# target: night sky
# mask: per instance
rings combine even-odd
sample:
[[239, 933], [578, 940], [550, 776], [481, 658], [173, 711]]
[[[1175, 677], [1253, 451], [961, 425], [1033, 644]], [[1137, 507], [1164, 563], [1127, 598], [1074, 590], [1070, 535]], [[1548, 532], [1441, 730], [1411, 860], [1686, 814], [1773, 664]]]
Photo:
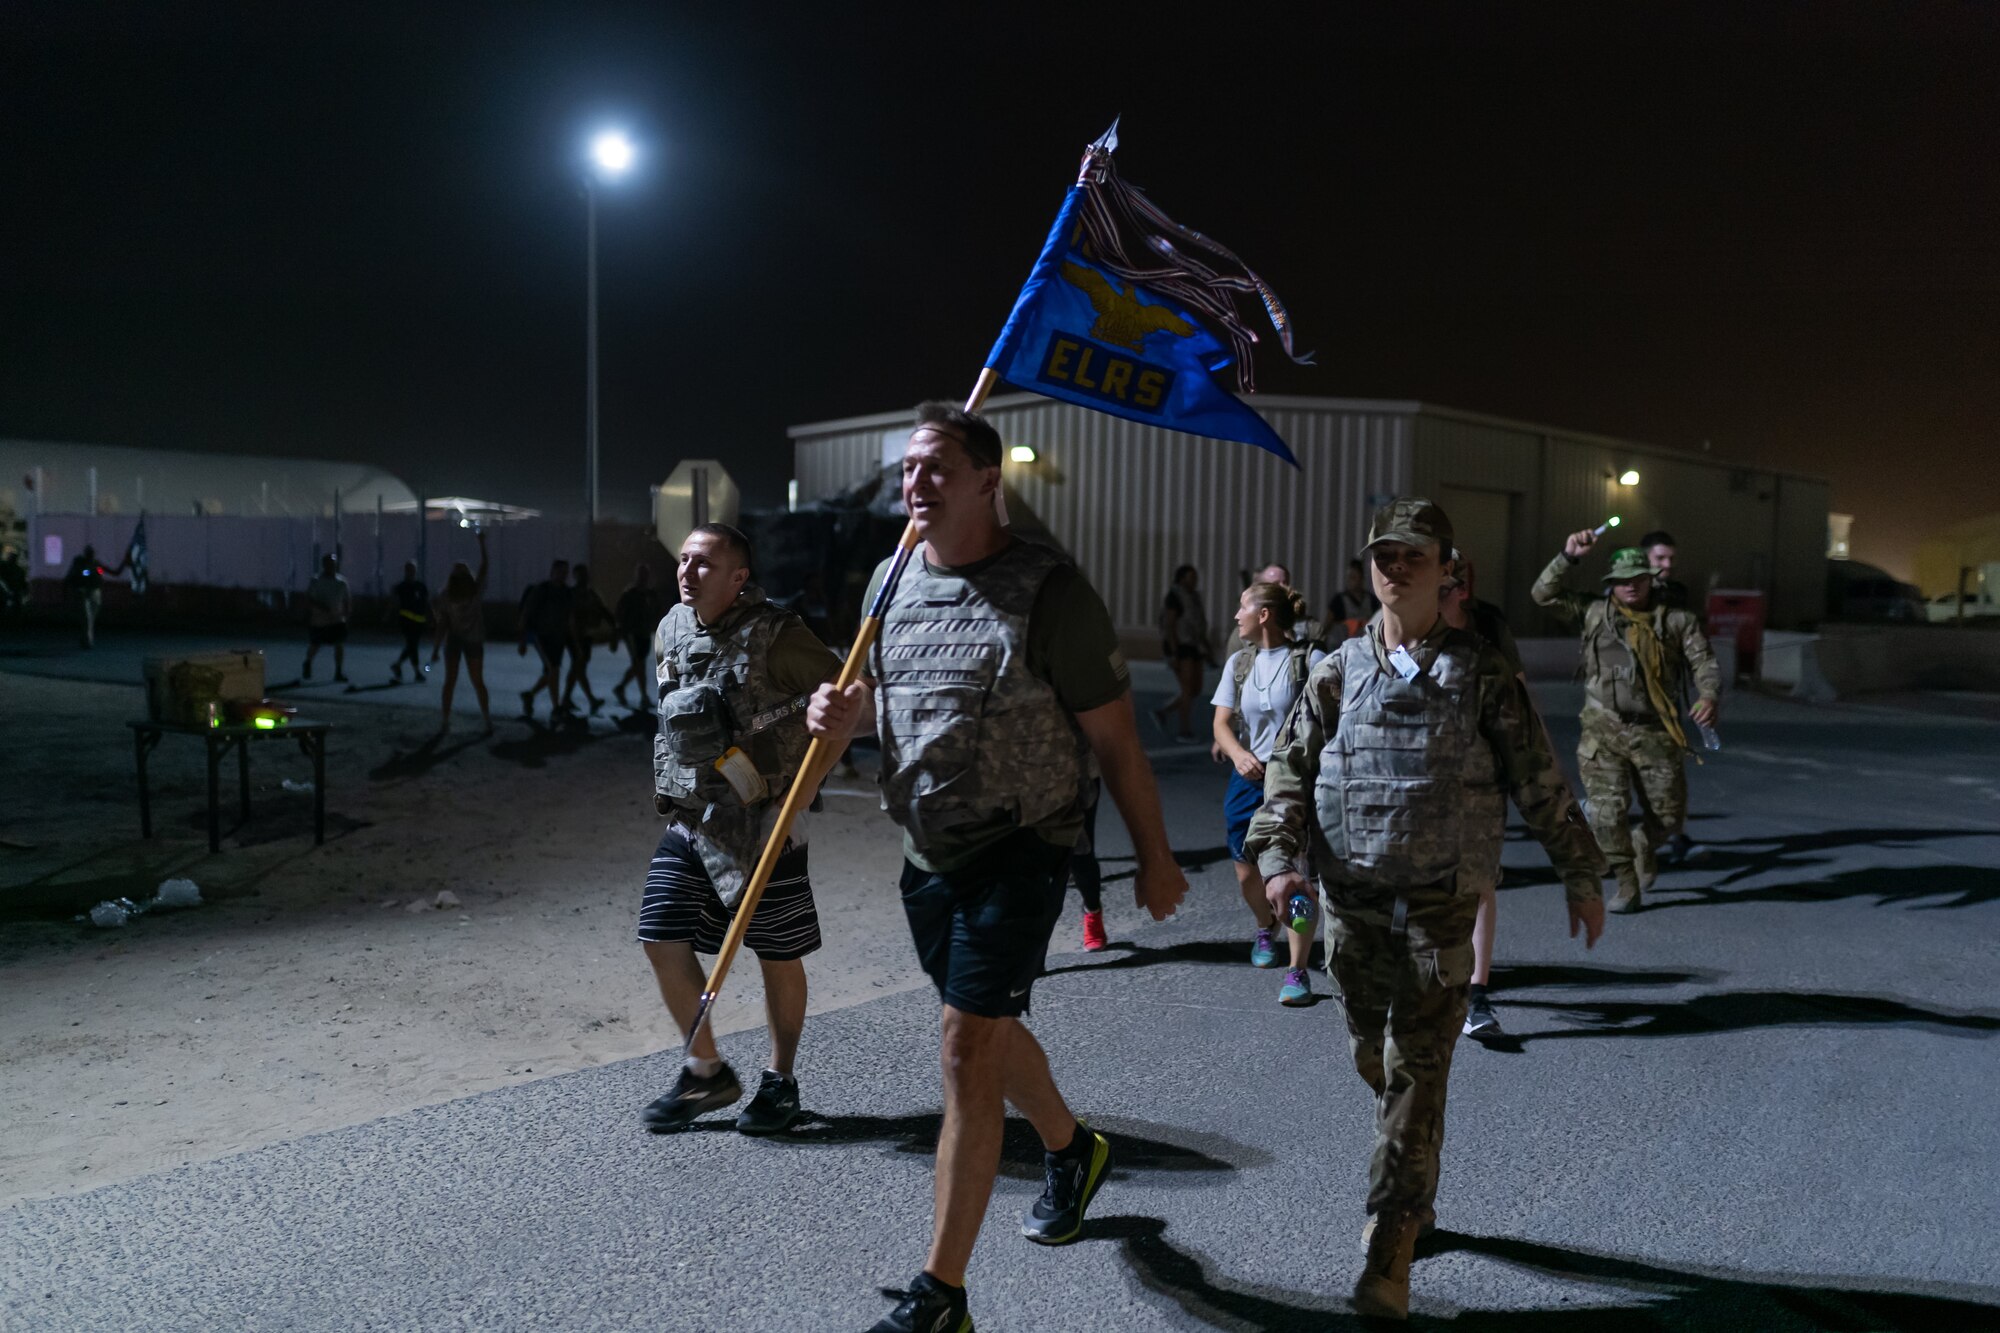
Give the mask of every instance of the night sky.
[[559, 509], [581, 507], [583, 412], [583, 140], [613, 119], [645, 144], [644, 168], [601, 198], [604, 507], [633, 515], [679, 457], [723, 456], [753, 502], [778, 502], [790, 467], [784, 426], [966, 392], [1088, 142], [1122, 112], [1121, 170], [1176, 216], [1237, 248], [1287, 299], [1318, 368], [1264, 367], [1267, 392], [1422, 399], [1829, 476], [1834, 508], [1856, 513], [1855, 555], [1904, 571], [1924, 525], [2000, 509], [2000, 7], [1978, 4], [1378, 5], [1279, 22], [1277, 6], [715, 5], [418, 6], [420, 19], [354, 6], [15, 4], [0, 26], [0, 436], [367, 459], [419, 486]]

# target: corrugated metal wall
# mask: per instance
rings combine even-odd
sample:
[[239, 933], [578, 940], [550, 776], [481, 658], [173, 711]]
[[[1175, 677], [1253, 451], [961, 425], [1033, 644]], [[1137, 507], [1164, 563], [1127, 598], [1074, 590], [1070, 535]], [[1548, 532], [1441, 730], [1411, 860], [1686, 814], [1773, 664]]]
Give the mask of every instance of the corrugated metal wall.
[[[1341, 583], [1341, 571], [1363, 538], [1372, 497], [1401, 491], [1410, 484], [1411, 404], [1329, 406], [1290, 399], [1260, 399], [1257, 406], [1300, 458], [1300, 471], [1255, 447], [1170, 433], [1035, 396], [1010, 394], [987, 408], [1007, 444], [1032, 444], [1039, 457], [1033, 465], [1006, 464], [1008, 484], [1074, 555], [1110, 608], [1114, 621], [1134, 651], [1147, 652], [1157, 641], [1157, 611], [1174, 569], [1183, 562], [1197, 566], [1216, 643], [1226, 643], [1241, 573], [1274, 559], [1286, 563], [1318, 613]], [[794, 432], [800, 500], [821, 498], [865, 478], [879, 464], [881, 435], [909, 419], [889, 416], [837, 423], [823, 436], [806, 427]]]
[[[1825, 484], [1817, 480], [1729, 466], [1697, 455], [1409, 403], [1264, 397], [1256, 404], [1301, 459], [1297, 473], [1261, 450], [1170, 433], [1030, 395], [1008, 395], [987, 408], [1008, 444], [1030, 444], [1040, 455], [1035, 465], [1007, 464], [1008, 483], [1074, 555], [1104, 596], [1121, 631], [1138, 651], [1150, 645], [1163, 588], [1179, 563], [1197, 565], [1219, 643], [1224, 640], [1241, 574], [1273, 559], [1285, 562], [1319, 612], [1361, 541], [1373, 498], [1392, 493], [1435, 494], [1450, 486], [1513, 496], [1509, 552], [1479, 554], [1482, 595], [1503, 605], [1523, 632], [1556, 632], [1530, 605], [1526, 589], [1569, 533], [1618, 513], [1623, 523], [1606, 545], [1632, 543], [1650, 527], [1667, 527], [1680, 542], [1678, 577], [1701, 597], [1714, 576], [1723, 586], [1763, 588], [1772, 595], [1772, 624], [1794, 625], [1818, 619], [1824, 596]], [[907, 430], [907, 415], [888, 414], [793, 430], [800, 499], [822, 498], [867, 477], [881, 463], [883, 432]], [[1636, 488], [1614, 480], [1628, 467], [1642, 473]], [[1575, 577], [1579, 588], [1602, 570], [1595, 562]]]

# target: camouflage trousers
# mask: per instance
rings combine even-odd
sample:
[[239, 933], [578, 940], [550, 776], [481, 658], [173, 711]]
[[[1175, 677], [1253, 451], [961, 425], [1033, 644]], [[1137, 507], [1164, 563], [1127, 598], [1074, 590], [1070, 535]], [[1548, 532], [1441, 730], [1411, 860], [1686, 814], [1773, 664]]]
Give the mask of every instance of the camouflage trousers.
[[[1688, 806], [1683, 750], [1661, 726], [1629, 723], [1600, 710], [1588, 709], [1583, 713], [1578, 758], [1591, 829], [1622, 889], [1639, 887], [1639, 860], [1650, 864], [1661, 846], [1684, 827]], [[1638, 799], [1643, 845], [1636, 848], [1627, 813], [1635, 793]]]
[[1440, 885], [1408, 890], [1400, 900], [1406, 909], [1399, 923], [1393, 903], [1373, 896], [1364, 903], [1328, 899], [1328, 963], [1344, 1008], [1354, 1066], [1376, 1096], [1376, 1138], [1369, 1171], [1368, 1212], [1415, 1211], [1431, 1205], [1437, 1190], [1448, 1077], [1454, 1048], [1466, 1015], [1473, 958], [1471, 937], [1479, 896]]

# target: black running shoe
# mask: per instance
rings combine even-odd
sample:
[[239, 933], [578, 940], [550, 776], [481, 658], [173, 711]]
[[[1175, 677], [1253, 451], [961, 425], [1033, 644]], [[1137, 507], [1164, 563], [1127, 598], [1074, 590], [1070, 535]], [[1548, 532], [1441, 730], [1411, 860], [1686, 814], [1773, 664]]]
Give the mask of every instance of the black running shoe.
[[1038, 1244], [1057, 1245], [1069, 1243], [1080, 1235], [1086, 1209], [1108, 1173], [1112, 1158], [1108, 1139], [1079, 1120], [1076, 1141], [1061, 1154], [1045, 1153], [1045, 1188], [1041, 1196], [1023, 1216], [1022, 1234]]
[[1467, 1015], [1463, 1027], [1463, 1034], [1481, 1040], [1504, 1036], [1500, 1022], [1494, 1012], [1490, 999], [1484, 993], [1474, 993], [1469, 1002]]
[[653, 1132], [668, 1132], [683, 1128], [703, 1113], [733, 1104], [742, 1096], [742, 1087], [732, 1068], [724, 1062], [715, 1074], [703, 1077], [683, 1064], [670, 1091], [648, 1105], [641, 1114], [646, 1127]]
[[758, 1091], [737, 1118], [736, 1127], [743, 1134], [757, 1136], [776, 1134], [789, 1127], [801, 1114], [800, 1094], [796, 1080], [768, 1069], [762, 1072]]
[[964, 1289], [948, 1287], [927, 1273], [920, 1273], [892, 1312], [874, 1324], [868, 1333], [973, 1333], [974, 1326], [967, 1310], [967, 1297]]

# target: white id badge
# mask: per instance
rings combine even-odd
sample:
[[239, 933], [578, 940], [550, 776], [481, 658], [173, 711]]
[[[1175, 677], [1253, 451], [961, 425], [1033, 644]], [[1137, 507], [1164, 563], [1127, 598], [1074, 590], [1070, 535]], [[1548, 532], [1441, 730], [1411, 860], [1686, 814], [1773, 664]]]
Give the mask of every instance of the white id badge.
[[1389, 665], [1406, 681], [1414, 679], [1422, 673], [1422, 669], [1404, 645], [1398, 645], [1388, 656]]

